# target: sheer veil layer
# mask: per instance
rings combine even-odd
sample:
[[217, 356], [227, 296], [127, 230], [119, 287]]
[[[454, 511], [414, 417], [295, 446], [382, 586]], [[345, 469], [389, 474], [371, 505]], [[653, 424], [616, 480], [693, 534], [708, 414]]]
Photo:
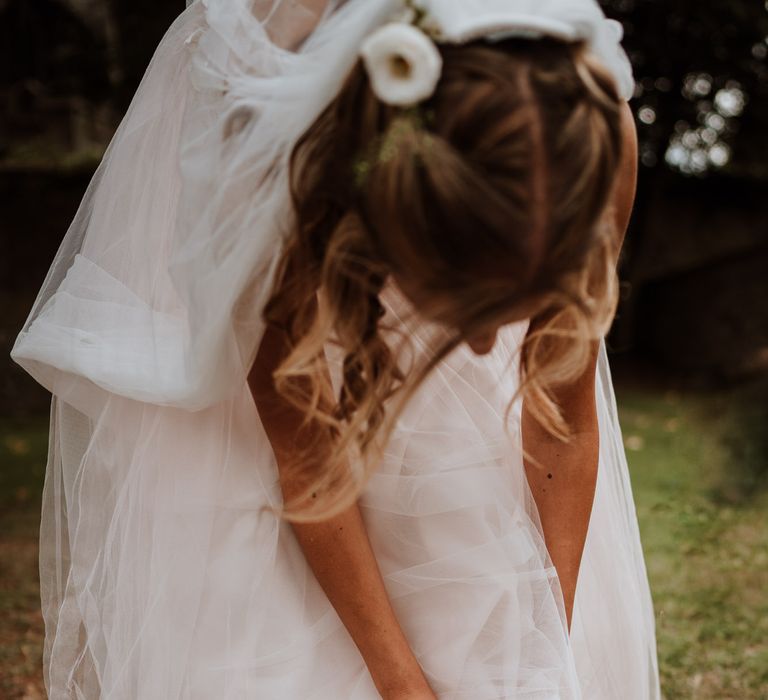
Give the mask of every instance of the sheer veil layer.
[[[378, 697], [359, 654], [308, 568], [289, 528], [270, 511], [281, 503], [274, 458], [245, 381], [263, 332], [261, 313], [292, 218], [287, 189], [287, 157], [291, 146], [331, 99], [355, 61], [360, 41], [401, 5], [394, 0], [198, 0], [176, 20], [159, 46], [138, 91], [83, 199], [12, 353], [15, 360], [53, 393], [50, 448], [42, 510], [40, 570], [46, 633], [44, 669], [49, 698], [122, 699], [300, 698], [368, 700]], [[566, 630], [562, 599], [522, 469], [518, 406], [505, 430], [504, 411], [516, 388], [515, 364], [525, 325], [506, 328], [492, 354], [480, 359], [461, 347], [436, 369], [409, 404], [360, 503], [396, 612], [439, 697], [453, 700], [528, 699], [651, 700], [659, 697], [653, 614], [607, 362], [601, 351], [597, 387], [601, 440], [598, 486], [570, 636]], [[432, 0], [427, 4], [457, 42], [478, 31], [538, 32], [585, 40], [613, 72], [624, 96], [630, 96], [633, 83], [617, 29], [590, 0]], [[411, 322], [403, 300], [390, 289], [384, 301], [391, 318], [407, 328], [417, 349], [427, 329]]]

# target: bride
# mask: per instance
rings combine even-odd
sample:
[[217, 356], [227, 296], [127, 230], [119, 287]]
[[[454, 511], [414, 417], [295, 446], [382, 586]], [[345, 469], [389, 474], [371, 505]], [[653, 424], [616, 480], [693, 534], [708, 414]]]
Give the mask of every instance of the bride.
[[604, 345], [616, 298], [615, 263], [633, 202], [636, 144], [627, 100], [634, 86], [617, 28], [592, 0], [200, 0], [189, 6], [167, 33], [69, 229], [12, 356], [53, 393], [50, 448], [42, 510], [40, 568], [46, 635], [43, 671], [53, 699], [405, 699], [646, 700], [659, 698], [653, 614]]

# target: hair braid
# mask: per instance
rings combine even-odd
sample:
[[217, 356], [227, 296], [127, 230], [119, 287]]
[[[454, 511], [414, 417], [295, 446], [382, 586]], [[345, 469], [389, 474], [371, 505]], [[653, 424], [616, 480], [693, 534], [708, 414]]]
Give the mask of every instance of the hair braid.
[[348, 421], [359, 407], [364, 398], [370, 382], [375, 382], [381, 375], [383, 357], [380, 352], [371, 352], [378, 343], [379, 321], [384, 311], [378, 295], [384, 283], [384, 278], [373, 278], [365, 294], [366, 314], [360, 317], [358, 327], [354, 329], [359, 337], [358, 345], [346, 354], [343, 362], [342, 381], [338, 409], [339, 419]]

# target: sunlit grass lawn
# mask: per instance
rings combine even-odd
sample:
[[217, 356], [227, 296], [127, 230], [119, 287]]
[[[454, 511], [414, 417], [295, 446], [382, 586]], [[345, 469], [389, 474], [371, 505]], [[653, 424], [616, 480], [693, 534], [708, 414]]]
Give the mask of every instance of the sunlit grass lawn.
[[[766, 481], [764, 404], [747, 392], [706, 396], [667, 394], [619, 387], [617, 392], [656, 611], [660, 666], [666, 699], [753, 700], [768, 698], [768, 485]], [[37, 578], [37, 529], [47, 436], [46, 420], [42, 418], [22, 423], [0, 422], [0, 698], [33, 700], [44, 697], [40, 675], [42, 631]]]
[[766, 480], [766, 409], [759, 392], [747, 391], [693, 398], [670, 393], [665, 396], [619, 389], [618, 396], [625, 439], [656, 612], [658, 647], [663, 690], [667, 699], [747, 700], [768, 698], [768, 484]]

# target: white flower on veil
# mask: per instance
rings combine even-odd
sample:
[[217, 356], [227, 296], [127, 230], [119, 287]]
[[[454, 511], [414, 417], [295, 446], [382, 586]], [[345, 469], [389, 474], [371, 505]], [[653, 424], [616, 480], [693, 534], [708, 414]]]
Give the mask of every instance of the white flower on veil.
[[438, 49], [434, 43], [423, 31], [412, 25], [401, 22], [392, 22], [381, 27], [365, 39], [360, 48], [360, 53], [368, 73], [373, 91], [382, 102], [397, 106], [412, 106], [432, 95], [439, 80], [442, 68], [442, 59]]

